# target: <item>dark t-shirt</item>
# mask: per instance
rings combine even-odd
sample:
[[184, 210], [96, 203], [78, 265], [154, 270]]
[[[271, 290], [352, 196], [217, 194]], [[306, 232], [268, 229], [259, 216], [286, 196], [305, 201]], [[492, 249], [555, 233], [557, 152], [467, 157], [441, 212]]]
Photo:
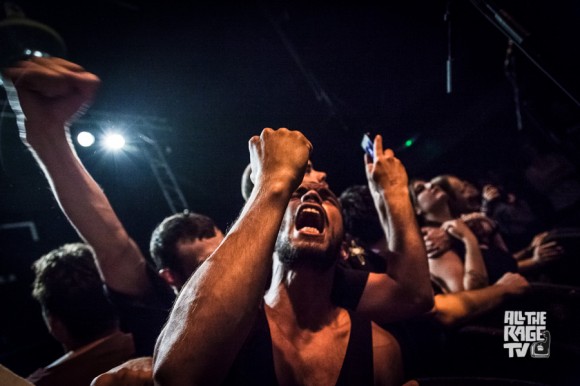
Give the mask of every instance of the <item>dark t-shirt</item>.
[[154, 347], [158, 336], [167, 320], [175, 298], [175, 295], [172, 290], [159, 276], [155, 271], [153, 267], [148, 266], [147, 271], [152, 287], [150, 293], [143, 297], [136, 297], [123, 294], [106, 287], [107, 294], [112, 302], [117, 308], [121, 322], [121, 330], [132, 333], [135, 341], [136, 357], [145, 356], [152, 356]]
[[[158, 276], [153, 267], [148, 266], [147, 273], [152, 284], [152, 291], [147, 295], [140, 298], [124, 295], [107, 287], [107, 293], [120, 314], [122, 330], [133, 334], [135, 342], [137, 356], [152, 356], [157, 338], [168, 318], [176, 295], [163, 280]], [[361, 297], [368, 278], [369, 273], [348, 268], [344, 263], [338, 263], [336, 270], [332, 298], [336, 305], [349, 310], [355, 310]]]

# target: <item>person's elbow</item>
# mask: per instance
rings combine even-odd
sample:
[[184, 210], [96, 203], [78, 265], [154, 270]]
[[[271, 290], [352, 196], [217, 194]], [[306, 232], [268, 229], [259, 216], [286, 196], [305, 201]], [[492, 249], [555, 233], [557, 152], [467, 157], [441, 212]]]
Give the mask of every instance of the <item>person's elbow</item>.
[[164, 356], [156, 355], [153, 364], [153, 378], [155, 386], [196, 386], [194, 385], [206, 386], [217, 385], [221, 380], [221, 375], [217, 373], [213, 367], [195, 360], [190, 357], [186, 358], [181, 355], [174, 356], [170, 355]]
[[[160, 341], [158, 340], [154, 356], [152, 369], [154, 384], [161, 386], [167, 386], [186, 385], [185, 381], [188, 377], [186, 373], [189, 367], [183, 366], [183, 360], [178, 359], [179, 355], [176, 356], [178, 350], [174, 348], [167, 350], [163, 350], [163, 347], [160, 348]], [[163, 336], [162, 332], [159, 339]]]
[[427, 291], [423, 290], [418, 292], [411, 301], [412, 306], [418, 314], [426, 313], [432, 310], [434, 306], [434, 297], [433, 293], [431, 289]]
[[166, 360], [160, 360], [156, 359], [154, 363], [153, 372], [153, 376], [154, 384], [161, 386], [175, 385], [179, 384], [179, 378], [178, 374], [180, 373], [178, 369], [174, 366], [172, 366], [170, 362]]
[[417, 281], [406, 287], [407, 298], [412, 309], [418, 314], [426, 313], [432, 310], [435, 304], [434, 301], [434, 295], [432, 286], [430, 281], [428, 277], [426, 280]]
[[413, 317], [425, 314], [431, 311], [435, 306], [433, 292], [431, 288], [424, 289], [419, 286], [415, 286], [411, 292], [408, 288], [401, 292], [399, 298], [404, 302], [406, 311], [407, 317]]

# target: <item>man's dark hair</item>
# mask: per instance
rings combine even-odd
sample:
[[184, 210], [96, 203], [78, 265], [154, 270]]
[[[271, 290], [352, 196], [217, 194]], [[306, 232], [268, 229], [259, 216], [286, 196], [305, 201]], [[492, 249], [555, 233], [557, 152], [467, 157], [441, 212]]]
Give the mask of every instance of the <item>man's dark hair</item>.
[[118, 325], [118, 318], [115, 309], [106, 296], [103, 285], [95, 263], [93, 250], [87, 245], [82, 243], [71, 243], [62, 246], [50, 252], [34, 262], [32, 267], [35, 274], [32, 296], [40, 303], [44, 313], [58, 318], [66, 328], [69, 335], [79, 344], [86, 344], [99, 338], [108, 333]]
[[166, 218], [157, 226], [153, 232], [150, 243], [150, 253], [154, 262], [158, 269], [168, 268], [179, 272], [182, 270], [180, 261], [177, 255], [177, 244], [179, 240], [188, 240], [193, 241], [199, 239], [211, 238], [217, 236], [215, 231], [216, 225], [212, 219], [204, 215], [186, 211], [184, 212], [175, 214]]
[[371, 245], [378, 240], [384, 235], [380, 221], [368, 186], [364, 185], [354, 185], [345, 189], [340, 196], [339, 200], [342, 206], [342, 210], [345, 232], [354, 238], [367, 245]]

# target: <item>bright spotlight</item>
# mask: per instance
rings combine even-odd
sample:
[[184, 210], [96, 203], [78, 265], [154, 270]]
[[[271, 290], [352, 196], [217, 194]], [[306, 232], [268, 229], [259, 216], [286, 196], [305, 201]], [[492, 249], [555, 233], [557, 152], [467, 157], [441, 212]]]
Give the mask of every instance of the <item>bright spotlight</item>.
[[24, 55], [27, 57], [33, 56], [36, 57], [44, 57], [48, 56], [47, 54], [41, 51], [37, 50], [32, 50], [27, 48], [27, 49], [24, 50]]
[[119, 134], [115, 133], [110, 133], [112, 134], [107, 134], [104, 139], [104, 145], [107, 149], [114, 150], [119, 150], [124, 147], [125, 143], [125, 140], [123, 136]]
[[95, 139], [94, 135], [89, 132], [83, 131], [77, 135], [77, 141], [81, 146], [85, 147], [89, 147], [94, 144], [95, 140]]

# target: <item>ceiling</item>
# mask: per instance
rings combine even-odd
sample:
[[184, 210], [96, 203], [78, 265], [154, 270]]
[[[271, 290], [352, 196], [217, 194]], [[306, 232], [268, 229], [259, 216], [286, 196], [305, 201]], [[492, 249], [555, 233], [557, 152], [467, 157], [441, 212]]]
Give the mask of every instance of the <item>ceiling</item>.
[[[139, 137], [146, 126], [159, 145], [191, 210], [209, 214], [225, 229], [235, 219], [241, 207], [240, 177], [248, 161], [247, 140], [264, 127], [286, 127], [303, 131], [313, 141], [315, 166], [328, 172], [330, 183], [338, 193], [350, 184], [364, 183], [360, 142], [363, 132], [381, 133], [407, 167], [411, 176], [431, 177], [448, 171], [472, 179], [485, 179], [499, 170], [511, 176], [521, 171], [516, 144], [522, 133], [533, 133], [549, 145], [576, 160], [580, 122], [577, 105], [572, 101], [578, 95], [577, 63], [578, 5], [566, 4], [555, 6], [546, 1], [505, 1], [489, 7], [503, 10], [531, 34], [520, 47], [514, 47], [508, 78], [505, 65], [508, 42], [505, 32], [487, 18], [477, 2], [411, 0], [380, 5], [361, 4], [354, 6], [308, 5], [284, 1], [231, 5], [188, 5], [171, 1], [141, 5], [136, 1], [51, 2], [17, 1], [27, 17], [50, 26], [60, 34], [68, 47], [67, 57], [100, 76], [103, 84], [86, 123], [72, 128], [102, 130], [109, 124], [125, 125], [134, 151], [114, 156], [95, 149], [78, 149], [80, 157], [105, 191], [129, 231], [145, 250], [151, 229], [170, 211], [145, 157]], [[34, 220], [50, 248], [76, 237], [59, 211], [39, 171], [21, 145], [10, 117], [2, 119], [2, 166], [0, 186], [4, 222]], [[523, 126], [518, 130], [512, 81], [516, 74]], [[402, 144], [412, 137], [414, 145], [406, 149]], [[446, 72], [446, 61], [451, 58], [450, 74]]]

